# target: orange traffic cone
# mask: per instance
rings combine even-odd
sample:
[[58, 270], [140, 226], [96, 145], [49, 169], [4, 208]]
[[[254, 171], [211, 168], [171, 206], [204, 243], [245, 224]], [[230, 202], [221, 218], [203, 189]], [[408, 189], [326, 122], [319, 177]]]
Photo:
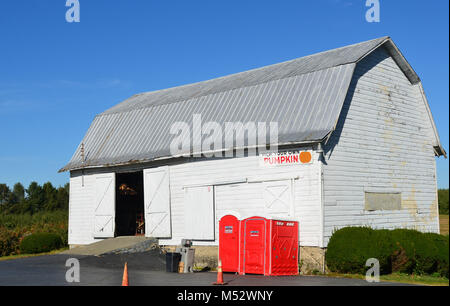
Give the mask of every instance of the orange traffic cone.
[[223, 281], [223, 280], [222, 263], [220, 259], [219, 258], [218, 264], [218, 268], [217, 281], [212, 285], [225, 285], [228, 284]]
[[127, 263], [125, 263], [123, 275], [122, 286], [129, 286], [128, 278]]

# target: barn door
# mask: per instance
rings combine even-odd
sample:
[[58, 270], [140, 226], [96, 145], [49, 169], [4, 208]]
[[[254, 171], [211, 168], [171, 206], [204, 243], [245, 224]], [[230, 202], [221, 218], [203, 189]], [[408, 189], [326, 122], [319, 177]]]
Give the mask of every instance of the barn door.
[[94, 238], [107, 238], [114, 237], [115, 225], [115, 173], [109, 173], [107, 174], [101, 174], [95, 177], [95, 197], [94, 220], [94, 232], [93, 234]]
[[157, 168], [144, 170], [144, 181], [145, 225], [145, 234], [147, 237], [166, 238], [171, 238], [170, 203], [169, 176], [169, 167], [167, 166]]
[[203, 186], [201, 187], [193, 187], [185, 189], [185, 197], [184, 201], [185, 207], [185, 234], [187, 239], [200, 240], [215, 240], [215, 227], [214, 206], [214, 186]]
[[293, 216], [294, 212], [293, 210], [292, 193], [292, 180], [279, 180], [281, 181], [267, 182], [264, 183], [264, 189], [263, 194], [265, 206], [266, 213], [272, 216], [278, 216], [282, 217]]

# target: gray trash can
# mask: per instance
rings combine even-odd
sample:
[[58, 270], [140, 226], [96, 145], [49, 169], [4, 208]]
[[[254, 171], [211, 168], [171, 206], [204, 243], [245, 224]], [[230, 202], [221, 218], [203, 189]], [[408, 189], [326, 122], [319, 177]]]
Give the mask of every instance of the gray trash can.
[[182, 255], [179, 253], [175, 252], [168, 252], [170, 253], [166, 253], [166, 272], [173, 272], [177, 273], [178, 271], [179, 263], [181, 259]]
[[175, 250], [181, 254], [181, 260], [184, 264], [184, 269], [183, 273], [192, 273], [193, 271], [194, 263], [195, 249], [186, 247], [179, 247]]

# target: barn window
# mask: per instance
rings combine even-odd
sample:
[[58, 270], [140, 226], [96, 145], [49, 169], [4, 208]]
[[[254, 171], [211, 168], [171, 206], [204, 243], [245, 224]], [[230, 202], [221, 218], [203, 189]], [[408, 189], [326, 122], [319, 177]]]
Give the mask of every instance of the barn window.
[[401, 193], [391, 193], [369, 192], [365, 192], [365, 211], [390, 210], [401, 210]]
[[201, 187], [190, 187], [185, 189], [185, 236], [184, 238], [196, 240], [214, 240], [214, 186], [203, 186]]

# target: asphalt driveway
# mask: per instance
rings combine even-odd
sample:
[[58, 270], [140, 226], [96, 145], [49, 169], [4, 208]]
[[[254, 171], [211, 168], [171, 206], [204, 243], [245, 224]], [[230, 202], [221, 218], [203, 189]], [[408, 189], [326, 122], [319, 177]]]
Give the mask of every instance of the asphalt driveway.
[[[92, 256], [58, 255], [41, 256], [4, 261], [0, 261], [0, 286], [75, 286], [79, 285], [90, 286], [116, 286], [121, 285], [124, 261], [128, 262], [128, 271], [130, 286], [210, 286], [216, 279], [216, 273], [210, 272], [202, 272], [189, 274], [165, 273], [165, 261], [161, 254], [139, 253], [141, 254], [117, 255], [110, 255], [99, 257]], [[231, 274], [224, 274], [224, 279], [231, 286], [366, 286], [389, 285], [404, 285], [397, 283], [369, 283], [364, 280], [357, 279], [335, 278], [319, 276], [299, 276], [277, 277], [267, 277], [259, 275], [247, 275], [243, 276]], [[70, 258], [78, 258], [80, 265], [80, 283], [66, 283], [66, 272], [70, 269], [66, 265], [66, 260]]]

